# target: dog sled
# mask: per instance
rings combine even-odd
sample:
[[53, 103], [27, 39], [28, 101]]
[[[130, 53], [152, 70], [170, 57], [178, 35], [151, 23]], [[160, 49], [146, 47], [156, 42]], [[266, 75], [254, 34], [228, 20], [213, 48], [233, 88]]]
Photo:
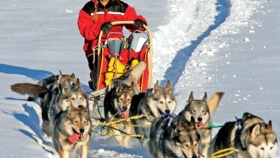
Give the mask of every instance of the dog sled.
[[[90, 111], [93, 111], [92, 116], [95, 123], [93, 130], [98, 126], [102, 124], [102, 127], [114, 126], [118, 123], [114, 122], [105, 122], [104, 113], [104, 98], [107, 93], [107, 89], [109, 89], [109, 85], [111, 81], [118, 78], [128, 71], [131, 70], [139, 64], [145, 62], [146, 64], [146, 68], [137, 82], [139, 86], [139, 92], [146, 92], [147, 88], [151, 88], [152, 76], [152, 58], [153, 54], [152, 39], [152, 35], [150, 30], [145, 24], [144, 27], [145, 31], [136, 30], [127, 35], [122, 32], [111, 32], [107, 35], [105, 40], [102, 40], [103, 34], [102, 30], [100, 33], [97, 46], [92, 50], [98, 54], [93, 55], [93, 63], [96, 67], [97, 73], [95, 85], [92, 86], [97, 90], [90, 93], [89, 100], [90, 106]], [[118, 21], [116, 22], [112, 22], [112, 25], [133, 25], [135, 21]], [[124, 119], [120, 121], [127, 121]], [[139, 135], [134, 137], [140, 137]], [[99, 134], [103, 135], [102, 132]]]
[[[97, 64], [96, 82], [93, 86], [96, 90], [91, 93], [91, 96], [103, 95], [106, 91], [106, 87], [109, 85], [110, 81], [119, 77], [128, 70], [135, 66], [140, 61], [145, 61], [147, 65], [147, 68], [144, 73], [138, 81], [138, 85], [140, 86], [140, 91], [145, 92], [147, 88], [151, 86], [152, 76], [152, 57], [153, 53], [152, 40], [152, 35], [150, 29], [144, 24], [145, 31], [141, 31], [137, 30], [132, 32], [127, 38], [123, 32], [110, 32], [107, 36], [105, 41], [102, 41], [103, 33], [101, 30], [100, 32], [97, 46], [92, 50], [98, 54], [93, 56], [93, 64]], [[112, 25], [133, 25], [135, 21], [118, 21], [116, 22], [112, 22]], [[121, 38], [114, 38], [117, 36], [121, 36]]]

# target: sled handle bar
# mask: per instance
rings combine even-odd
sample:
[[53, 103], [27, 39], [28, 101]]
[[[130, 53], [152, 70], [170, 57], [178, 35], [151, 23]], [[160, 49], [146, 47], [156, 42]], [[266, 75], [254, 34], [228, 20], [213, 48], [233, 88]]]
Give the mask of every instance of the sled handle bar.
[[[149, 75], [148, 88], [151, 88], [152, 84], [152, 61], [153, 55], [152, 38], [152, 34], [149, 28], [144, 23], [143, 27], [147, 32], [148, 37], [150, 41], [149, 44], [148, 48], [149, 50], [149, 58], [148, 65]], [[114, 21], [116, 22], [112, 22], [112, 26], [117, 25], [134, 25], [134, 21]], [[98, 46], [97, 53], [98, 57], [100, 55], [101, 47], [103, 32], [101, 29], [98, 40]], [[99, 72], [98, 73], [99, 75]]]

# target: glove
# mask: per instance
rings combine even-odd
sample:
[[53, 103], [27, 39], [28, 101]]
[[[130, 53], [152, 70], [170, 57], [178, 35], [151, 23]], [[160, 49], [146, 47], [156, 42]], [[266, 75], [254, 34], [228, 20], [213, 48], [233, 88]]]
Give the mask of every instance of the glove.
[[147, 24], [143, 21], [139, 19], [137, 19], [134, 21], [134, 25], [138, 30], [138, 28], [142, 28], [144, 27], [142, 26]]
[[102, 24], [101, 29], [102, 32], [105, 33], [110, 30], [112, 25], [111, 21], [107, 22], [106, 22]]

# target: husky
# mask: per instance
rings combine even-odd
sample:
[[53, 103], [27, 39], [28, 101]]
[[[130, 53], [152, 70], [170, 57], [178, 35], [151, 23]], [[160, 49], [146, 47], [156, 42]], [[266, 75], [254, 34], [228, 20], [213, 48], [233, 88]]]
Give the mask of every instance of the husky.
[[189, 121], [193, 117], [196, 123], [196, 127], [199, 132], [201, 135], [201, 152], [204, 157], [207, 153], [208, 148], [210, 143], [212, 139], [211, 135], [212, 131], [211, 127], [210, 129], [209, 127], [211, 123], [212, 122], [211, 117], [213, 113], [210, 112], [210, 106], [213, 109], [216, 109], [212, 107], [216, 107], [218, 106], [216, 105], [208, 105], [208, 103], [214, 104], [218, 104], [220, 99], [223, 95], [223, 92], [218, 92], [212, 96], [210, 100], [208, 102], [207, 97], [207, 93], [205, 92], [203, 99], [194, 99], [193, 95], [192, 91], [189, 97], [188, 102], [184, 109], [178, 115], [183, 117]]
[[33, 101], [37, 98], [41, 99], [45, 97], [43, 96], [48, 93], [50, 91], [54, 91], [60, 84], [60, 86], [69, 87], [74, 87], [76, 84], [77, 80], [74, 73], [73, 73], [70, 75], [66, 74], [62, 74], [61, 70], [59, 70], [59, 75], [53, 75], [49, 77], [39, 81], [37, 84], [27, 83], [18, 83], [11, 85], [11, 90], [19, 94], [24, 95], [29, 95], [27, 101]]
[[194, 118], [192, 116], [190, 121], [188, 121], [182, 117], [157, 117], [152, 123], [150, 135], [150, 139], [148, 143], [149, 149], [150, 154], [155, 158], [200, 158], [199, 150], [200, 138], [200, 134], [197, 132]]
[[79, 79], [77, 77], [77, 81], [76, 84], [73, 88], [65, 87], [61, 85], [53, 91], [51, 91], [49, 95], [51, 99], [45, 102], [43, 102], [42, 106], [41, 104], [42, 110], [48, 110], [45, 112], [43, 112], [48, 114], [48, 120], [43, 120], [43, 124], [42, 127], [44, 132], [49, 136], [51, 135], [51, 132], [53, 128], [53, 124], [57, 115], [63, 111], [66, 111], [69, 106], [72, 105], [75, 107], [82, 106], [86, 108], [87, 109], [89, 109], [89, 105], [87, 96], [85, 94], [81, 88]]
[[174, 113], [177, 105], [177, 102], [173, 93], [172, 88], [172, 84], [170, 80], [169, 79], [165, 87], [160, 87], [157, 80], [157, 82], [156, 82], [153, 89], [148, 89], [146, 93], [141, 93], [137, 95], [134, 96], [132, 100], [132, 105], [130, 115], [132, 116], [139, 115], [137, 116], [143, 115], [145, 116], [139, 119], [134, 120], [133, 119], [131, 123], [136, 124], [141, 126], [135, 126], [134, 129], [136, 134], [141, 134], [144, 138], [145, 139], [140, 139], [140, 143], [144, 146], [145, 146], [149, 137], [150, 129], [151, 123], [152, 125], [153, 120], [166, 114], [175, 115]]
[[88, 156], [88, 148], [91, 135], [90, 136], [91, 124], [91, 120], [88, 109], [81, 105], [77, 106], [79, 107], [75, 107], [71, 103], [67, 108], [67, 110], [63, 111], [56, 116], [54, 123], [54, 127], [52, 133], [52, 139], [55, 149], [58, 153], [60, 157], [61, 158], [78, 157], [78, 153], [80, 158], [87, 158]]
[[65, 111], [70, 104], [71, 103], [78, 106], [81, 105], [87, 108], [88, 108], [88, 100], [85, 94], [82, 90], [80, 86], [80, 82], [78, 78], [76, 79], [75, 80], [75, 84], [71, 87], [70, 88], [68, 84], [65, 84], [68, 82], [63, 82], [57, 85], [57, 87], [51, 90], [46, 87], [41, 86], [36, 84], [26, 83], [18, 83], [11, 86], [11, 89], [15, 92], [22, 94], [26, 94], [41, 98], [40, 106], [42, 110], [42, 121], [43, 119], [42, 127], [43, 131], [48, 135], [46, 136], [51, 136], [52, 126], [54, 119], [59, 112], [61, 111]]
[[[126, 119], [126, 121], [122, 122], [124, 124], [116, 124], [111, 127], [108, 127], [110, 132], [114, 132], [113, 133], [118, 136], [115, 136], [117, 143], [121, 146], [128, 147], [130, 139], [130, 134], [132, 133], [133, 129], [129, 118], [129, 114], [131, 103], [132, 97], [137, 94], [139, 94], [140, 89], [137, 83], [137, 81], [141, 76], [146, 68], [146, 64], [144, 61], [140, 61], [137, 65], [130, 70], [128, 71], [118, 78], [111, 81], [108, 87], [108, 91], [105, 96], [104, 101], [104, 110], [105, 118], [106, 122], [115, 121], [121, 119]], [[122, 137], [124, 136], [120, 136], [124, 131], [128, 136]]]
[[273, 130], [272, 125], [272, 121], [269, 120], [267, 124], [263, 119], [248, 112], [245, 112], [242, 117], [242, 119], [237, 119], [237, 121], [227, 122], [224, 125], [218, 132], [211, 143], [210, 142], [210, 147], [208, 151], [208, 156], [210, 157], [212, 153], [224, 149], [233, 147], [238, 150], [234, 153], [225, 157], [230, 158], [275, 158], [278, 145], [276, 134]]

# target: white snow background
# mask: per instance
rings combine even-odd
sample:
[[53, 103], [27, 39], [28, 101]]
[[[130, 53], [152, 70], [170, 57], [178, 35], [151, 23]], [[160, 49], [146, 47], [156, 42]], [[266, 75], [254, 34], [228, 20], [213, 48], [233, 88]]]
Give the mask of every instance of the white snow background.
[[[135, 7], [138, 13], [145, 16], [154, 38], [153, 75], [153, 84], [158, 79], [163, 87], [168, 79], [172, 81], [178, 104], [177, 113], [184, 107], [191, 91], [193, 91], [195, 98], [202, 98], [205, 91], [209, 97], [217, 91], [226, 92], [213, 118], [214, 125], [221, 125], [227, 121], [234, 121], [235, 117], [241, 117], [244, 112], [250, 112], [261, 117], [267, 121], [272, 119], [273, 127], [280, 139], [280, 123], [279, 119], [280, 111], [280, 28], [280, 0], [274, 0], [140, 0], [123, 0]], [[1, 0], [0, 5], [0, 105], [0, 158], [19, 157], [45, 158], [58, 156], [52, 146], [50, 139], [46, 138], [40, 128], [41, 118], [39, 105], [34, 102], [26, 102], [27, 96], [18, 95], [10, 90], [10, 85], [19, 82], [26, 82], [35, 83], [39, 80], [54, 74], [58, 74], [59, 70], [69, 74], [74, 72], [81, 81], [85, 90], [89, 91], [87, 84], [89, 77], [87, 62], [82, 49], [83, 39], [78, 30], [77, 24], [78, 12], [88, 0], [60, 0], [56, 1], [50, 0], [11, 0], [7, 1]], [[138, 141], [132, 138], [131, 148], [126, 149], [117, 146], [114, 139], [93, 133], [90, 144], [89, 157], [98, 158], [118, 157], [119, 158], [137, 157], [149, 158], [149, 153], [141, 147]], [[276, 157], [280, 157], [279, 148]]]

